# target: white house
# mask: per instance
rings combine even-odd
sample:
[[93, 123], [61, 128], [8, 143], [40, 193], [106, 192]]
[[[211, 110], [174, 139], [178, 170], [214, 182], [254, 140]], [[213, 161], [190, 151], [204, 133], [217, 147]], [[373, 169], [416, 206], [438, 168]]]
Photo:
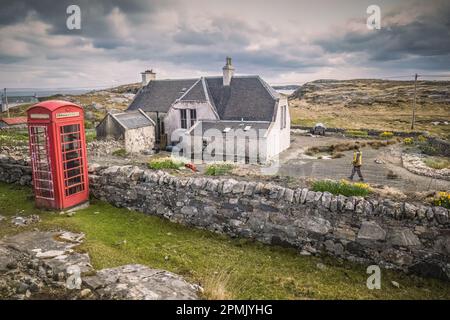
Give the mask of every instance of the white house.
[[[228, 156], [233, 149], [230, 145], [235, 144], [234, 149], [244, 148], [248, 154], [244, 157], [258, 158], [262, 163], [271, 159], [290, 146], [290, 119], [288, 102], [287, 98], [279, 94], [259, 76], [235, 76], [231, 59], [227, 57], [222, 76], [191, 79], [157, 80], [154, 72], [150, 70], [142, 73], [143, 86], [136, 95], [127, 111], [142, 109], [156, 124], [156, 143], [163, 148], [167, 145], [178, 143], [180, 136], [187, 135], [200, 138], [204, 150], [208, 149], [208, 144], [215, 139], [209, 138], [211, 131], [220, 132], [221, 137], [227, 137], [226, 149]], [[230, 142], [230, 136], [237, 131], [241, 136]], [[259, 156], [252, 157], [256, 149]], [[257, 142], [258, 148], [252, 147]]]

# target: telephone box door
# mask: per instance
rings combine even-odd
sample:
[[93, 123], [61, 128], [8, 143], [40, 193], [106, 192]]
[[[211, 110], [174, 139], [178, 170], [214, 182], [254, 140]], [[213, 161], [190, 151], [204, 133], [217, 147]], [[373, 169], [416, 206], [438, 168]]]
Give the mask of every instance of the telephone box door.
[[57, 131], [59, 135], [59, 140], [61, 155], [61, 160], [60, 158], [62, 177], [63, 207], [71, 207], [86, 198], [87, 186], [84, 158], [84, 154], [85, 150], [82, 141], [83, 129], [84, 129], [81, 123], [73, 123], [71, 124], [62, 124], [57, 126]]
[[49, 206], [52, 207], [56, 205], [55, 193], [55, 189], [52, 171], [52, 163], [50, 138], [51, 130], [47, 124], [34, 124], [29, 127], [30, 146], [32, 167], [33, 169], [33, 180], [36, 200], [38, 204], [45, 207]]

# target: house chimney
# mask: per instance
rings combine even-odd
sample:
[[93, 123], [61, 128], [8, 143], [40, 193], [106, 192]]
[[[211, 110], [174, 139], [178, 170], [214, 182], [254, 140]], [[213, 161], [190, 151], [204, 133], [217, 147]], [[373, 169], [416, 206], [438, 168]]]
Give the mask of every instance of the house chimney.
[[231, 59], [232, 58], [228, 57], [226, 59], [226, 64], [223, 68], [223, 86], [229, 86], [231, 82], [231, 80], [234, 74], [234, 68], [232, 65]]
[[147, 70], [141, 73], [142, 77], [142, 86], [146, 86], [149, 82], [156, 79], [156, 73], [153, 72], [153, 70]]

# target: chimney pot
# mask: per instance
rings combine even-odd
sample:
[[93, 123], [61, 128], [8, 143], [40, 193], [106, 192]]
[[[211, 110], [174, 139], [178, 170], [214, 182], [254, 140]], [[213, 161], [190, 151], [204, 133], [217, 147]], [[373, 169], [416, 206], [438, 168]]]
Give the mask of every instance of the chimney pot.
[[147, 70], [141, 73], [142, 77], [142, 86], [146, 86], [149, 82], [155, 80], [156, 78], [156, 73], [151, 69], [149, 70]]
[[226, 64], [223, 68], [223, 86], [229, 86], [231, 82], [231, 80], [234, 75], [234, 68], [232, 65], [232, 61], [231, 57], [227, 57], [226, 60]]

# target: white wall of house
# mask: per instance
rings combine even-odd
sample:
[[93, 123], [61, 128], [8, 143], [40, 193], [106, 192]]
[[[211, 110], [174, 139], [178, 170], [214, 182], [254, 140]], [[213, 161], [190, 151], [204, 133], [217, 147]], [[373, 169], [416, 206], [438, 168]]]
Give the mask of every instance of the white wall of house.
[[165, 131], [168, 136], [168, 141], [172, 141], [171, 136], [174, 131], [181, 128], [181, 116], [180, 109], [187, 109], [187, 130], [191, 127], [190, 111], [188, 110], [195, 109], [196, 111], [197, 120], [219, 120], [213, 109], [209, 102], [176, 102], [170, 109], [164, 119]]
[[[290, 147], [290, 122], [291, 122], [288, 102], [287, 98], [280, 98], [276, 111], [275, 121], [270, 125], [267, 136], [267, 158], [272, 159], [280, 153]], [[284, 108], [285, 112], [281, 110]], [[284, 126], [281, 125], [284, 123]]]

